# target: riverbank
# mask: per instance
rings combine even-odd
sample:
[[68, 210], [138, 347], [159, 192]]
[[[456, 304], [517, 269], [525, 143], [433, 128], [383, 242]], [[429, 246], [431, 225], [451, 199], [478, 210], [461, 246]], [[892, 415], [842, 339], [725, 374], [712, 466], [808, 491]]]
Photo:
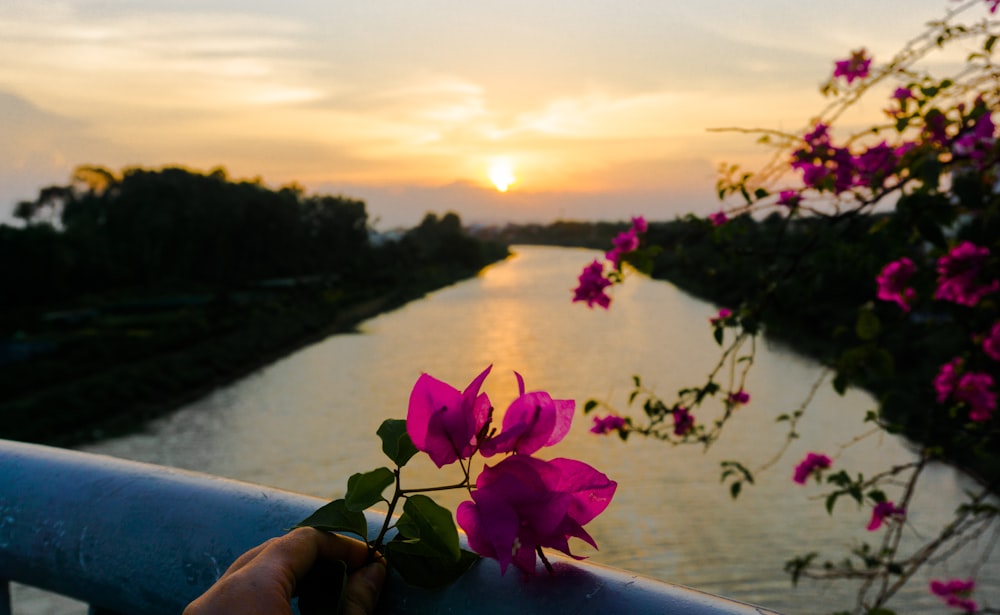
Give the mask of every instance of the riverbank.
[[90, 316], [79, 322], [54, 324], [32, 336], [52, 349], [20, 361], [7, 363], [0, 372], [0, 389], [6, 392], [0, 406], [0, 438], [68, 446], [131, 432], [150, 421], [329, 335], [351, 331], [359, 322], [398, 307], [425, 294], [476, 274], [478, 267], [425, 270], [398, 284], [332, 288], [326, 287], [283, 289], [247, 296], [222, 298], [165, 309], [148, 308], [123, 314], [122, 310], [76, 310]]

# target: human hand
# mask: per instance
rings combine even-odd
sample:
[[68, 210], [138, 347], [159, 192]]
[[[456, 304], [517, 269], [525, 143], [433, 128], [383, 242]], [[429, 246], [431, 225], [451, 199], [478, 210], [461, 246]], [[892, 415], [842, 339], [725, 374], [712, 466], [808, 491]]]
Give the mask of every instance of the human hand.
[[384, 562], [380, 560], [366, 565], [369, 555], [367, 546], [360, 541], [310, 528], [299, 528], [280, 537], [274, 538], [248, 551], [235, 560], [218, 581], [185, 609], [184, 615], [226, 615], [230, 614], [261, 615], [292, 615], [290, 601], [302, 588], [302, 582], [311, 571], [315, 573], [324, 568], [323, 563], [343, 561], [349, 573], [344, 591], [344, 615], [370, 615], [374, 610], [386, 573]]

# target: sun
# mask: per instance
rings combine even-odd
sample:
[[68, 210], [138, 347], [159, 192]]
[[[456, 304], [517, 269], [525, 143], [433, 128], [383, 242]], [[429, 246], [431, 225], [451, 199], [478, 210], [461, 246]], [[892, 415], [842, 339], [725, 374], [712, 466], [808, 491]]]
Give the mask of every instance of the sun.
[[507, 158], [500, 158], [493, 160], [489, 168], [489, 178], [499, 192], [506, 192], [511, 185], [516, 183], [517, 179], [514, 174], [512, 162]]

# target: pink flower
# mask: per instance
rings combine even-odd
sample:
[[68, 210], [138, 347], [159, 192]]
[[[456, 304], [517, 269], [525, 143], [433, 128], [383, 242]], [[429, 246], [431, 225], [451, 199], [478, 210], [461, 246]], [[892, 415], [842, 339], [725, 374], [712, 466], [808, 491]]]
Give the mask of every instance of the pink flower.
[[820, 122], [815, 125], [812, 131], [804, 135], [804, 139], [810, 146], [825, 145], [830, 144], [829, 125]]
[[686, 407], [679, 407], [673, 412], [674, 432], [675, 436], [683, 436], [690, 432], [694, 427], [694, 418], [690, 413]]
[[879, 300], [896, 302], [904, 312], [909, 312], [912, 304], [916, 298], [916, 293], [913, 288], [908, 286], [909, 281], [915, 273], [916, 269], [913, 263], [909, 258], [904, 257], [898, 260], [888, 263], [876, 278], [878, 288], [876, 293]]
[[806, 456], [794, 469], [793, 480], [799, 484], [805, 484], [808, 478], [813, 475], [819, 475], [821, 470], [829, 468], [832, 464], [832, 460], [824, 454], [809, 452]]
[[797, 191], [791, 190], [780, 191], [777, 204], [785, 206], [791, 209], [795, 209], [800, 203], [802, 199], [801, 194]]
[[941, 366], [933, 382], [936, 393], [936, 399], [938, 403], [944, 403], [952, 394], [957, 386], [959, 374], [964, 361], [960, 358], [956, 357], [951, 361]]
[[984, 296], [1000, 290], [1000, 280], [994, 279], [984, 284], [979, 283], [980, 274], [990, 255], [989, 248], [977, 246], [969, 241], [964, 241], [952, 249], [948, 254], [940, 257], [937, 262], [938, 284], [934, 298], [971, 307], [975, 306]]
[[463, 392], [426, 374], [420, 376], [411, 393], [406, 423], [407, 431], [416, 448], [428, 454], [438, 467], [471, 457], [477, 446], [476, 438], [489, 419], [491, 404], [486, 394], [479, 394], [479, 389], [493, 366], [489, 366], [473, 380]]
[[899, 87], [893, 92], [892, 98], [901, 101], [915, 98], [910, 88]]
[[1000, 5], [1000, 0], [986, 0], [987, 4], [990, 5], [990, 14], [995, 13]]
[[546, 446], [554, 445], [563, 439], [569, 431], [575, 411], [575, 402], [571, 400], [555, 400], [546, 392], [539, 391], [526, 393], [522, 376], [515, 372], [518, 382], [520, 396], [511, 403], [504, 416], [501, 433], [480, 443], [480, 451], [483, 456], [488, 457], [501, 453], [514, 453], [529, 455]]
[[970, 411], [970, 420], [977, 422], [984, 422], [989, 420], [996, 408], [997, 396], [995, 392], [990, 390], [994, 383], [993, 377], [989, 374], [978, 372], [963, 373], [954, 390], [954, 398], [969, 405]]
[[624, 418], [616, 415], [609, 415], [604, 417], [593, 417], [594, 424], [590, 430], [594, 434], [607, 434], [613, 431], [625, 431], [626, 422]]
[[880, 528], [886, 520], [893, 520], [902, 519], [905, 515], [905, 509], [895, 506], [893, 502], [888, 501], [878, 503], [874, 506], [871, 519], [866, 528], [869, 531], [874, 531]]
[[848, 59], [835, 62], [834, 78], [840, 77], [844, 77], [849, 86], [856, 79], [863, 79], [868, 76], [871, 62], [871, 58], [867, 56], [866, 49], [854, 50]]
[[494, 466], [486, 466], [476, 480], [476, 488], [472, 493], [472, 501], [461, 502], [456, 513], [457, 522], [467, 534], [470, 546], [481, 555], [498, 560], [503, 574], [511, 563], [527, 574], [536, 574], [536, 550], [541, 547], [553, 548], [573, 557], [567, 541], [571, 537], [580, 538], [596, 548], [595, 541], [582, 527], [608, 507], [618, 484], [583, 462], [560, 458], [547, 461], [524, 455], [515, 455], [506, 458]]
[[728, 402], [733, 405], [744, 405], [749, 403], [750, 395], [742, 389], [734, 393], [730, 393], [728, 397]]
[[995, 361], [1000, 361], [1000, 320], [994, 324], [989, 333], [984, 339], [982, 343], [982, 347], [985, 354]]
[[726, 308], [721, 308], [716, 316], [709, 319], [712, 325], [718, 325], [723, 323], [731, 317], [733, 313], [730, 309]]
[[878, 188], [884, 185], [886, 179], [894, 173], [898, 162], [897, 149], [888, 145], [884, 140], [878, 144], [867, 149], [855, 158], [854, 166], [857, 173], [855, 181], [856, 185]]
[[728, 217], [725, 212], [720, 210], [720, 211], [709, 215], [707, 219], [711, 222], [713, 226], [718, 227], [728, 222]]
[[954, 141], [954, 151], [957, 155], [967, 157], [981, 163], [997, 142], [994, 136], [995, 128], [991, 115], [988, 111], [980, 115], [972, 129], [964, 133]]
[[905, 113], [907, 101], [915, 99], [910, 88], [902, 87], [897, 87], [891, 98], [898, 103], [898, 108], [889, 108], [884, 111], [891, 117], [898, 117]]
[[975, 581], [971, 579], [964, 581], [953, 579], [948, 581], [932, 580], [929, 585], [931, 593], [943, 599], [948, 606], [952, 607], [959, 608], [968, 613], [973, 613], [978, 610], [978, 604], [968, 596], [975, 590]]
[[647, 232], [648, 228], [648, 224], [644, 217], [640, 216], [632, 218], [632, 227], [635, 232], [640, 234]]
[[595, 260], [591, 265], [585, 267], [578, 279], [579, 285], [574, 291], [573, 301], [585, 301], [591, 309], [595, 303], [605, 309], [609, 307], [611, 299], [604, 290], [611, 285], [611, 281], [604, 277], [603, 266], [599, 261]]
[[614, 264], [615, 267], [620, 266], [621, 256], [634, 251], [639, 248], [640, 242], [634, 226], [627, 231], [621, 232], [612, 240], [614, 248], [606, 253], [605, 257]]
[[793, 152], [790, 167], [803, 172], [803, 183], [809, 188], [820, 190], [831, 190], [838, 194], [851, 188], [856, 183], [856, 160], [847, 148], [834, 147], [831, 142], [828, 126], [819, 122], [810, 133], [804, 135], [805, 146]]

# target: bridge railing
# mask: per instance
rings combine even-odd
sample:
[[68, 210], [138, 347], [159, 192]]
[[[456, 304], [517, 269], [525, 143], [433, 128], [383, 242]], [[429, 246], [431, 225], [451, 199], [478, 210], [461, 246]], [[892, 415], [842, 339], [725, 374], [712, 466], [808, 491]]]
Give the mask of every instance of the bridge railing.
[[[0, 615], [11, 613], [8, 583], [13, 580], [89, 603], [91, 613], [175, 615], [213, 583], [239, 554], [288, 528], [325, 502], [316, 498], [202, 474], [63, 449], [0, 440]], [[623, 571], [551, 555], [556, 573], [525, 581], [515, 569], [502, 576], [495, 561], [484, 559], [448, 588], [432, 591], [409, 587], [398, 577], [390, 574], [379, 605], [379, 613], [514, 613], [521, 615], [564, 613], [662, 613], [696, 615], [759, 615], [770, 611]], [[384, 519], [377, 513], [367, 514], [372, 534]]]

